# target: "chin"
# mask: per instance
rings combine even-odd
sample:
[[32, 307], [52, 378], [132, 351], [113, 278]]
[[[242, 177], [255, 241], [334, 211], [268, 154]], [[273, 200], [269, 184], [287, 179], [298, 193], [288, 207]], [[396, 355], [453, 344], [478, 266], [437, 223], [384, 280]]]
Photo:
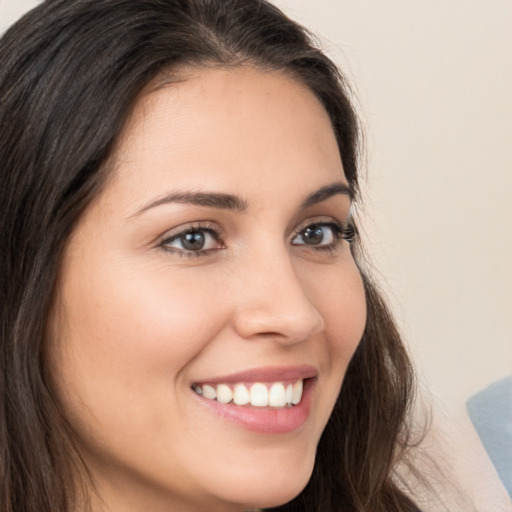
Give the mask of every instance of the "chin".
[[282, 505], [292, 500], [301, 493], [309, 481], [313, 470], [314, 462], [314, 457], [307, 457], [302, 460], [300, 465], [279, 464], [269, 460], [267, 467], [248, 471], [240, 472], [232, 479], [228, 479], [229, 486], [226, 490], [229, 495], [228, 501], [242, 504], [247, 508], [267, 508]]
[[292, 482], [286, 482], [279, 486], [273, 486], [269, 488], [268, 487], [261, 492], [259, 499], [254, 501], [250, 506], [254, 508], [270, 508], [279, 506], [289, 502], [299, 495], [306, 486], [311, 476], [309, 473], [308, 477], [299, 482], [296, 481]]

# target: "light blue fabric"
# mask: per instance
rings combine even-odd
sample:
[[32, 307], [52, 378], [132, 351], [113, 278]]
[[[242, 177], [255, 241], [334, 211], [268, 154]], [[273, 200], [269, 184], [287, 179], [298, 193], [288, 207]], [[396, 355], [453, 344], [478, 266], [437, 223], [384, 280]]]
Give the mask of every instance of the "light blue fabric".
[[497, 470], [500, 477], [508, 492], [512, 497], [512, 375], [492, 384], [469, 399], [467, 403], [467, 411], [480, 438]]

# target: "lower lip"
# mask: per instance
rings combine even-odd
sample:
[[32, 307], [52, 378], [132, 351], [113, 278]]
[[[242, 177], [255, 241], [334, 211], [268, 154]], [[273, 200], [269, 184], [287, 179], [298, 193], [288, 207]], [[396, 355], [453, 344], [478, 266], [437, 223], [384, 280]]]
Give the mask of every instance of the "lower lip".
[[304, 381], [304, 388], [302, 398], [300, 403], [290, 407], [279, 408], [244, 406], [239, 406], [232, 403], [227, 404], [223, 404], [215, 400], [207, 399], [199, 395], [192, 391], [202, 404], [208, 407], [210, 411], [248, 430], [268, 435], [289, 433], [300, 428], [306, 421], [309, 415], [311, 405], [312, 391], [317, 379], [308, 379]]

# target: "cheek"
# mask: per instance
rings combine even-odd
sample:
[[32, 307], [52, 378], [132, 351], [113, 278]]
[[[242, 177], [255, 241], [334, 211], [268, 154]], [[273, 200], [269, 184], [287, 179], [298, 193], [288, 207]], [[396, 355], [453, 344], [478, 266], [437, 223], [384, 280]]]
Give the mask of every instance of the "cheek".
[[332, 320], [333, 332], [328, 332], [331, 337], [335, 338], [337, 333], [342, 334], [338, 337], [337, 348], [345, 354], [349, 354], [351, 358], [357, 347], [362, 337], [366, 323], [366, 301], [363, 283], [359, 271], [355, 270], [348, 275], [341, 289], [336, 292], [333, 301], [339, 307], [333, 308], [332, 315]]
[[[216, 335], [225, 323], [227, 314], [225, 304], [210, 299], [218, 292], [215, 281], [197, 282], [161, 268], [148, 268], [135, 273], [132, 266], [113, 260], [113, 264], [107, 268], [91, 265], [95, 272], [73, 272], [63, 276], [61, 297], [63, 321], [59, 322], [58, 350], [60, 359], [58, 373], [62, 386], [68, 393], [72, 390], [83, 402], [109, 408], [109, 397], [116, 396], [135, 407], [136, 402], [131, 398], [142, 395], [156, 397], [173, 389], [180, 377], [180, 371], [198, 355]], [[101, 396], [105, 400], [101, 406]]]
[[325, 397], [326, 415], [330, 416], [337, 400], [349, 364], [361, 340], [366, 323], [366, 301], [362, 279], [358, 269], [353, 262], [336, 285], [332, 285], [321, 298], [326, 326], [326, 338], [328, 346], [329, 356], [326, 373], [329, 377], [329, 389], [332, 389], [332, 393]]
[[324, 320], [327, 340], [331, 358], [331, 365], [346, 368], [361, 339], [366, 323], [366, 301], [362, 279], [354, 260], [344, 262], [336, 272], [324, 277], [323, 286], [316, 286], [314, 292], [314, 301]]

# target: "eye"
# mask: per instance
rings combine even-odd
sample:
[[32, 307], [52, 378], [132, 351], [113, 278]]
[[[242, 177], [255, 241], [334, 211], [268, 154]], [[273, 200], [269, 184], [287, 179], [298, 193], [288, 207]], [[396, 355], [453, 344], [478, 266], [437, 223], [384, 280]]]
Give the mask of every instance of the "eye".
[[323, 222], [311, 224], [300, 230], [295, 236], [292, 241], [292, 244], [297, 245], [306, 245], [318, 248], [335, 248], [341, 238], [350, 242], [353, 241], [354, 235], [355, 234], [353, 225], [343, 226], [335, 222]]
[[169, 251], [181, 253], [185, 255], [197, 255], [212, 250], [221, 249], [223, 246], [218, 231], [210, 227], [197, 226], [197, 227], [188, 228], [176, 234], [166, 238], [161, 242], [160, 246]]

